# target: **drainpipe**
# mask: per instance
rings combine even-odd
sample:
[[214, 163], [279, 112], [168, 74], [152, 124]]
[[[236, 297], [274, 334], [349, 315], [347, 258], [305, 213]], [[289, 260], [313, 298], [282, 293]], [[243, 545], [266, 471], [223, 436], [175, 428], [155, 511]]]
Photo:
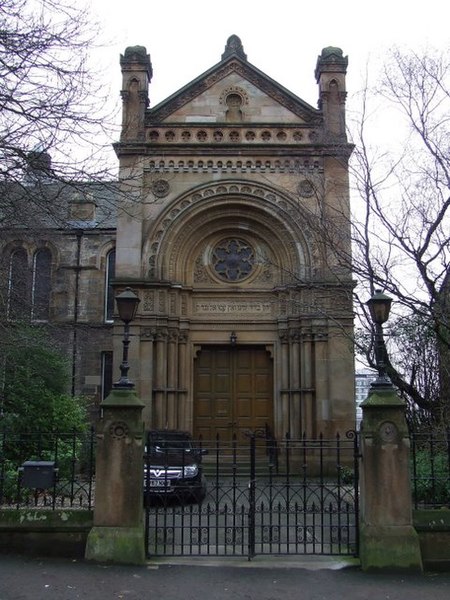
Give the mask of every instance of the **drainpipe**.
[[76, 258], [76, 264], [74, 268], [75, 272], [75, 280], [74, 301], [73, 314], [74, 312], [73, 323], [72, 350], [72, 355], [71, 394], [73, 398], [75, 396], [76, 382], [76, 377], [77, 341], [78, 307], [80, 274], [81, 268], [81, 243], [83, 234], [83, 230], [81, 229], [76, 232], [77, 241]]

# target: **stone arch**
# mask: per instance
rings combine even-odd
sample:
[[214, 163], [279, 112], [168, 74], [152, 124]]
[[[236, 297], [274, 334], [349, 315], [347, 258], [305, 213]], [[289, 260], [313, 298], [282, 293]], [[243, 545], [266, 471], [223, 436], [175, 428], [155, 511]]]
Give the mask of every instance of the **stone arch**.
[[102, 271], [105, 269], [106, 264], [107, 260], [107, 256], [111, 251], [116, 249], [116, 243], [114, 238], [103, 243], [99, 248], [98, 252], [96, 256], [96, 268]]
[[60, 249], [53, 242], [46, 239], [28, 240], [17, 238], [16, 239], [10, 240], [4, 245], [1, 251], [2, 259], [8, 261], [10, 256], [13, 251], [20, 248], [24, 249], [27, 255], [28, 266], [32, 268], [33, 258], [36, 252], [41, 249], [47, 249], [50, 251], [52, 259], [52, 269], [57, 269], [60, 262]]
[[267, 186], [240, 181], [222, 181], [218, 183], [201, 186], [181, 196], [171, 204], [146, 234], [143, 251], [144, 270], [150, 279], [163, 279], [192, 285], [192, 266], [206, 238], [212, 238], [222, 232], [246, 235], [256, 240], [263, 240], [270, 250], [271, 257], [278, 271], [277, 285], [286, 283], [289, 278], [309, 279], [314, 257], [317, 251], [313, 235], [308, 226], [306, 217], [295, 200]]

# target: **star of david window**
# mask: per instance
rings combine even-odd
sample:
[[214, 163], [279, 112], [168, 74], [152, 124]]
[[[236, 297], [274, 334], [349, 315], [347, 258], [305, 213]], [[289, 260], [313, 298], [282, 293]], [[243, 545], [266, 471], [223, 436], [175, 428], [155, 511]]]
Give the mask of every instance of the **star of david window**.
[[223, 240], [216, 245], [212, 253], [212, 264], [216, 274], [222, 279], [228, 281], [241, 281], [251, 274], [254, 267], [254, 251], [250, 244], [242, 239], [232, 238]]

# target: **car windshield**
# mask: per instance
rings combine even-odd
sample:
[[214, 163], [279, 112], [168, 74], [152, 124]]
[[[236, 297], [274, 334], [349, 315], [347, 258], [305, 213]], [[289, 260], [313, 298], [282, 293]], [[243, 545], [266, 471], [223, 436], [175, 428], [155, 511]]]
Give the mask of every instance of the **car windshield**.
[[151, 436], [150, 439], [151, 448], [161, 451], [180, 451], [189, 452], [191, 449], [191, 444], [189, 439], [185, 437], [175, 436], [160, 437], [158, 436]]

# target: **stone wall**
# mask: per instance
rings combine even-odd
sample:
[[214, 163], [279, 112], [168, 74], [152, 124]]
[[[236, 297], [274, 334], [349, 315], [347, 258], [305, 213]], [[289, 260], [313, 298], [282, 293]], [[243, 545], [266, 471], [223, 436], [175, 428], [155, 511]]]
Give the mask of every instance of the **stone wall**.
[[93, 512], [84, 510], [60, 510], [24, 509], [19, 510], [11, 509], [2, 509], [0, 513], [0, 553], [8, 553], [13, 552], [24, 554], [81, 558], [84, 554], [88, 534], [93, 524]]

